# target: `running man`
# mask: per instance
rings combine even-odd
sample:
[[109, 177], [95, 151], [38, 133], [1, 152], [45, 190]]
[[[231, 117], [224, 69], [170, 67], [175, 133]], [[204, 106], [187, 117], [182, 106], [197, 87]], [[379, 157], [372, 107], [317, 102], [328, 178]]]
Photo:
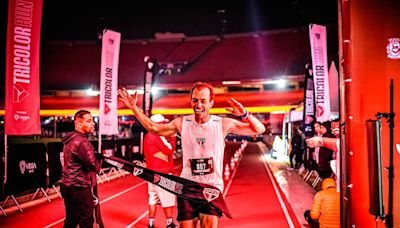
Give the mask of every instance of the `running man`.
[[[265, 127], [256, 117], [249, 113], [241, 103], [232, 98], [227, 101], [232, 106], [225, 109], [234, 115], [242, 118], [242, 121], [237, 120], [230, 118], [211, 115], [209, 112], [214, 103], [214, 96], [213, 87], [207, 83], [197, 82], [193, 87], [190, 94], [191, 104], [194, 114], [176, 118], [170, 122], [165, 124], [155, 123], [142, 112], [137, 105], [138, 97], [136, 93], [130, 96], [125, 88], [118, 90], [119, 98], [127, 107], [131, 109], [136, 117], [147, 130], [154, 134], [162, 136], [173, 136], [179, 132], [182, 138], [183, 160], [183, 165], [181, 177], [201, 183], [213, 185], [223, 192], [223, 160], [225, 143], [224, 140], [228, 133], [232, 133], [240, 135], [252, 135], [261, 134], [265, 131]], [[222, 214], [220, 210], [210, 205], [199, 205], [178, 197], [178, 220], [182, 228], [196, 227], [197, 221], [200, 220], [201, 227], [218, 227], [218, 219]]]

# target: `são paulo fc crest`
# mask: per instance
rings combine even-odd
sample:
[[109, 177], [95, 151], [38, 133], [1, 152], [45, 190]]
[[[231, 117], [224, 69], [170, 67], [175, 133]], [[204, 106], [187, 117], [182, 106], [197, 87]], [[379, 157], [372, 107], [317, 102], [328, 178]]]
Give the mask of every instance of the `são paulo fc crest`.
[[400, 59], [400, 38], [389, 38], [388, 40], [389, 42], [386, 48], [387, 52], [387, 57], [391, 59]]
[[156, 174], [154, 174], [153, 184], [154, 182], [155, 184], [159, 182], [160, 182], [161, 178], [160, 175]]
[[199, 137], [197, 138], [196, 139], [197, 144], [201, 145], [199, 146], [204, 146], [205, 140], [206, 142], [205, 138]]
[[314, 120], [315, 119], [311, 116], [309, 115], [306, 115], [305, 120], [305, 124], [309, 124], [313, 122]]
[[208, 202], [215, 200], [219, 196], [220, 192], [220, 191], [215, 189], [209, 188], [204, 188], [203, 193], [203, 194], [205, 198]]
[[135, 167], [133, 171], [133, 175], [136, 176], [137, 176], [143, 173], [143, 169], [141, 168], [139, 168]]

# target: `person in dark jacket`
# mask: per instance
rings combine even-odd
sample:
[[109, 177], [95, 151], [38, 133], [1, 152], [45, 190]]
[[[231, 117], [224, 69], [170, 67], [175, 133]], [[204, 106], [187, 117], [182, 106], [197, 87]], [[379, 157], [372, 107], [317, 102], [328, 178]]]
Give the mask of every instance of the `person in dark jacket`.
[[[294, 169], [299, 169], [303, 162], [303, 147], [304, 149], [302, 134], [302, 129], [299, 127], [297, 127], [294, 133], [294, 135], [292, 139], [291, 140], [291, 146], [290, 161], [290, 165], [291, 169], [296, 168]], [[293, 163], [293, 159], [295, 156], [295, 160], [296, 162], [294, 167]]]
[[[66, 215], [64, 223], [64, 228], [76, 227], [78, 224], [80, 228], [93, 227], [94, 221], [94, 210], [99, 201], [97, 197], [97, 182], [96, 175], [100, 170], [100, 161], [96, 159], [93, 147], [88, 139], [88, 134], [94, 133], [94, 125], [93, 118], [89, 111], [81, 110], [74, 115], [74, 122], [75, 130], [63, 138], [64, 148], [63, 147], [64, 161], [60, 188], [64, 201]], [[98, 207], [96, 211], [96, 219], [97, 227], [104, 227], [101, 221], [100, 208]]]
[[[333, 172], [330, 165], [330, 162], [333, 158], [333, 150], [330, 149], [325, 147], [320, 147], [319, 151], [318, 168], [318, 172], [319, 176], [323, 179], [331, 177], [331, 176]], [[334, 137], [331, 132], [331, 121], [327, 121], [322, 123], [321, 128], [322, 137], [329, 138], [334, 138]]]

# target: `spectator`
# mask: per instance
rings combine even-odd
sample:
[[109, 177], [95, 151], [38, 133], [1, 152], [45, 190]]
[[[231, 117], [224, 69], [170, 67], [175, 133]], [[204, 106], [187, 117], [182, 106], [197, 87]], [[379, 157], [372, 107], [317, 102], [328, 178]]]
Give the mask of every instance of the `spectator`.
[[62, 196], [64, 200], [66, 216], [64, 222], [64, 228], [73, 228], [79, 226], [81, 228], [92, 228], [96, 218], [97, 227], [104, 227], [101, 217], [100, 211], [99, 200], [97, 194], [97, 184], [96, 173], [100, 172], [101, 162], [95, 156], [94, 149], [88, 139], [88, 135], [94, 133], [94, 125], [93, 118], [89, 111], [81, 110], [74, 115], [74, 125], [75, 131], [69, 133], [63, 140], [64, 145], [63, 152], [63, 168], [60, 188]]
[[[317, 170], [317, 164], [319, 157], [319, 147], [313, 147], [308, 150], [308, 167], [312, 169], [310, 170]], [[315, 122], [313, 126], [314, 128], [314, 137], [316, 136], [320, 136], [322, 135], [321, 130], [321, 123], [319, 122]]]
[[336, 186], [335, 181], [331, 178], [326, 178], [322, 184], [322, 190], [315, 195], [313, 203], [311, 207], [311, 211], [307, 210], [304, 214], [305, 218], [311, 226], [312, 228], [319, 227], [323, 228], [327, 227], [332, 228], [340, 227], [340, 193], [336, 191]]
[[[321, 178], [327, 178], [331, 177], [332, 173], [332, 168], [331, 170], [330, 162], [333, 158], [333, 150], [330, 149], [325, 147], [319, 147], [319, 154], [317, 162], [318, 162], [318, 173]], [[330, 121], [326, 121], [321, 124], [321, 129], [320, 133], [322, 134], [322, 137], [329, 138], [333, 138], [333, 136], [331, 133], [331, 123]]]
[[330, 160], [332, 161], [330, 162], [335, 164], [330, 164], [331, 168], [334, 172], [336, 179], [337, 187], [337, 191], [340, 191], [340, 140], [339, 135], [340, 137], [340, 133], [339, 126], [340, 122], [339, 120], [335, 120], [331, 122], [332, 130], [332, 134], [335, 135], [335, 138], [329, 137], [318, 137], [318, 136], [310, 138], [306, 140], [307, 146], [312, 148], [319, 147], [324, 147], [333, 151], [334, 152], [332, 157], [337, 160]]
[[[303, 140], [301, 135], [302, 133], [302, 131], [300, 127], [297, 127], [294, 133], [294, 135], [292, 139], [291, 140], [291, 145], [290, 162], [290, 168], [292, 169], [294, 168], [298, 170], [303, 162], [302, 155], [303, 157], [302, 142]], [[293, 158], [295, 158], [296, 163], [293, 166]]]

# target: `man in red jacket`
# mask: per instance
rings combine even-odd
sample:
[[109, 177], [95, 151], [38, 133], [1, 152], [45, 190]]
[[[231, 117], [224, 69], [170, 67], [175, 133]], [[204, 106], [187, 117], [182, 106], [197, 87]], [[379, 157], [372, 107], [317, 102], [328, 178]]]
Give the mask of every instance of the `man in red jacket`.
[[[172, 174], [174, 167], [174, 163], [172, 155], [176, 148], [176, 140], [175, 136], [169, 137], [159, 136], [148, 132], [144, 139], [144, 152], [147, 168], [155, 171], [170, 174]], [[150, 228], [154, 227], [154, 220], [158, 203], [162, 205], [167, 221], [167, 228], [175, 228], [176, 226], [173, 221], [172, 215], [176, 202], [176, 196], [161, 188], [151, 183], [148, 183], [148, 191], [149, 197], [148, 201], [149, 207], [149, 223], [148, 227]], [[150, 117], [151, 120], [156, 123], [167, 123], [169, 119], [165, 119], [161, 114], [157, 114]]]

